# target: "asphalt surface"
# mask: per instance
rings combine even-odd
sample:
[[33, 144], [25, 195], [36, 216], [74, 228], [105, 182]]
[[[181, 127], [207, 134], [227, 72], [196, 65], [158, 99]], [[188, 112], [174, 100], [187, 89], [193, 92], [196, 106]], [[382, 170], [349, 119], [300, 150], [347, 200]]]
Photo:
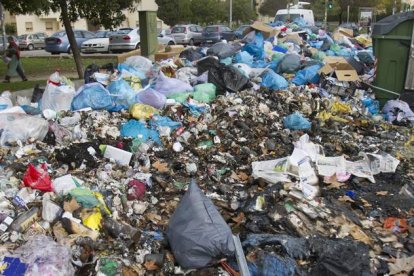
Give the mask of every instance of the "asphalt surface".
[[[21, 56], [24, 57], [46, 57], [53, 56], [57, 57], [62, 56], [67, 56], [69, 55], [65, 53], [58, 55], [52, 55], [51, 53], [47, 52], [44, 50], [31, 50], [33, 51], [23, 50], [25, 51], [21, 51]], [[95, 56], [100, 57], [110, 57], [117, 56], [117, 54], [102, 54], [99, 53], [95, 54], [81, 54], [82, 56], [93, 57]]]

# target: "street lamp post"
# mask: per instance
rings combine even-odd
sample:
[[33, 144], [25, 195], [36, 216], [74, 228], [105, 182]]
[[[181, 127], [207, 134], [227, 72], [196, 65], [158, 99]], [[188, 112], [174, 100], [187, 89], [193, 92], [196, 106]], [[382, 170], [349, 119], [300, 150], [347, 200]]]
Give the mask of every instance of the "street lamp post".
[[328, 0], [325, 0], [325, 7], [324, 22], [324, 26], [327, 31], [327, 24], [328, 8]]

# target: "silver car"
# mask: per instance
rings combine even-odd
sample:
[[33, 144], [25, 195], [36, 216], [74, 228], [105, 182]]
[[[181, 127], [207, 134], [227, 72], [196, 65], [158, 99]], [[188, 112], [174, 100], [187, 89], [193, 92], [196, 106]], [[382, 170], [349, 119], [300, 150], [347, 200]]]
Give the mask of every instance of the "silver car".
[[41, 49], [45, 48], [45, 38], [47, 37], [45, 33], [36, 33], [32, 34], [27, 34], [21, 35], [18, 37], [19, 41], [19, 45], [20, 49], [26, 49], [30, 51], [36, 49], [40, 48]]
[[194, 44], [196, 40], [198, 41], [202, 34], [203, 29], [201, 26], [192, 24], [187, 24], [189, 25], [177, 25], [172, 28], [170, 37], [171, 36], [172, 36], [177, 44], [183, 44], [194, 45]]
[[163, 31], [160, 31], [157, 40], [158, 38], [158, 44], [163, 45], [174, 45], [176, 44], [174, 38], [172, 36], [168, 35], [167, 34], [166, 30], [161, 30]]
[[118, 52], [122, 52], [129, 51], [140, 48], [140, 37], [139, 28], [131, 29], [133, 28], [121, 28], [114, 34], [109, 37], [109, 51], [113, 53]]

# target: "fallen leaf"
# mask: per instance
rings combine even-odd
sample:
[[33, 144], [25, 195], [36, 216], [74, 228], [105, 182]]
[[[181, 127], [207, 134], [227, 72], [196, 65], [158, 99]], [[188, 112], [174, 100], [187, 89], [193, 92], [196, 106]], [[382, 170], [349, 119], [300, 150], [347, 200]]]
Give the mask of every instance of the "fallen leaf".
[[249, 177], [246, 173], [242, 172], [240, 172], [239, 174], [238, 172], [238, 177], [243, 181], [245, 181], [249, 179]]
[[346, 184], [339, 182], [335, 180], [335, 181], [331, 183], [326, 187], [329, 189], [338, 189]]
[[162, 219], [160, 215], [153, 213], [148, 213], [146, 216], [147, 219], [152, 221], [155, 224], [162, 224], [161, 221]]
[[389, 265], [390, 275], [394, 275], [401, 272], [410, 272], [413, 268], [414, 270], [414, 256], [411, 256], [411, 257], [396, 259], [395, 263], [390, 263]]
[[362, 203], [363, 201], [364, 207], [371, 207], [372, 206], [369, 202], [362, 198], [361, 199]]
[[356, 202], [350, 198], [351, 197], [344, 195], [346, 196], [340, 196], [338, 199], [339, 201], [344, 202]]
[[349, 233], [350, 233], [353, 238], [364, 243], [371, 246], [372, 242], [371, 238], [356, 225], [353, 225], [351, 228]]
[[163, 163], [158, 160], [159, 161], [157, 161], [151, 165], [158, 170], [158, 171], [163, 173], [164, 172], [169, 172], [168, 164], [167, 163]]
[[151, 271], [158, 270], [159, 268], [154, 260], [149, 260], [151, 261], [147, 261], [144, 263], [144, 267], [147, 268], [145, 269]]
[[375, 195], [386, 196], [388, 193], [388, 191], [380, 191], [375, 193], [377, 194]]
[[245, 217], [244, 213], [242, 212], [236, 217], [232, 218], [232, 219], [236, 224], [238, 226], [245, 221], [246, 218]]

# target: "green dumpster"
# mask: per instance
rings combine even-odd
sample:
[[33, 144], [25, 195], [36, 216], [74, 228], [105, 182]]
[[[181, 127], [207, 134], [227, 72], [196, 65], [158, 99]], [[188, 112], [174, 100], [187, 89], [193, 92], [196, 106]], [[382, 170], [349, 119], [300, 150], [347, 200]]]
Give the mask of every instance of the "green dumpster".
[[413, 50], [411, 45], [413, 40], [414, 22], [414, 11], [409, 12], [399, 13], [385, 18], [379, 21], [374, 25], [372, 34], [374, 54], [377, 59], [377, 66], [376, 77], [374, 81], [376, 97], [382, 105], [388, 100], [397, 98], [407, 90], [413, 89], [412, 84], [413, 74], [412, 70], [414, 63], [412, 53]]

